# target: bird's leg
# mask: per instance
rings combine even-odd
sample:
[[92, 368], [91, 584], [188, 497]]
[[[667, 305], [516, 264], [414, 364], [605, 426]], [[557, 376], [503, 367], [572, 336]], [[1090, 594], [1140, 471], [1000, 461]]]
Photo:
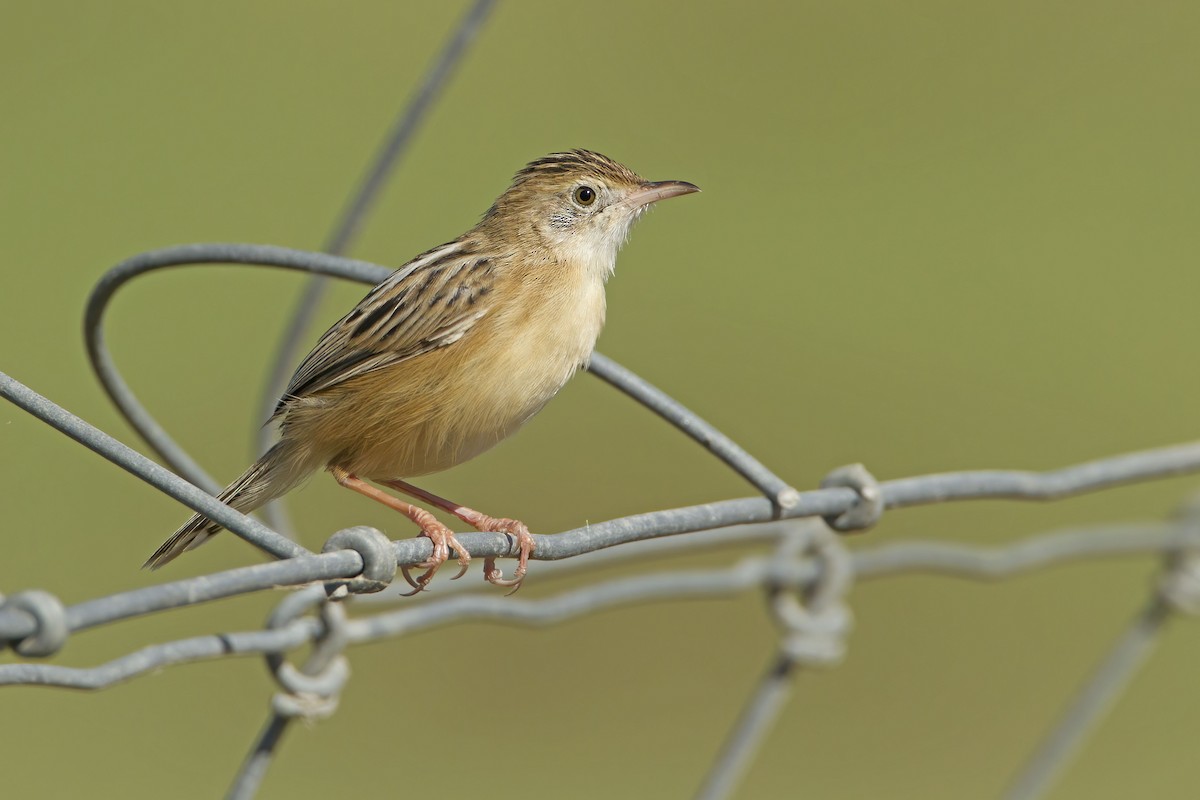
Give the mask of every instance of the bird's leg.
[[433, 542], [433, 553], [430, 559], [417, 565], [426, 571], [415, 579], [411, 576], [407, 566], [400, 566], [403, 575], [414, 590], [406, 596], [418, 593], [426, 588], [435, 573], [448, 558], [450, 547], [455, 550], [461, 571], [452, 579], [457, 579], [467, 572], [471, 556], [459, 543], [451, 530], [441, 523], [428, 511], [399, 499], [369, 484], [343, 468], [332, 466], [329, 471], [340, 485], [377, 501], [405, 515], [420, 527], [421, 533]]
[[422, 500], [448, 512], [480, 531], [505, 533], [514, 538], [519, 551], [518, 564], [511, 579], [503, 579], [503, 573], [496, 566], [494, 557], [485, 558], [485, 579], [494, 585], [512, 587], [514, 592], [521, 586], [526, 573], [528, 560], [534, 549], [535, 542], [527, 526], [518, 520], [492, 517], [453, 502], [400, 480], [388, 480], [380, 482], [403, 493]]

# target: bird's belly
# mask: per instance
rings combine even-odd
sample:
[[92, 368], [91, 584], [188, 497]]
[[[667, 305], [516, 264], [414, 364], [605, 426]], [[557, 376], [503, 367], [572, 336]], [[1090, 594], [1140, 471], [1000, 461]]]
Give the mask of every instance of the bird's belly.
[[498, 319], [497, 324], [481, 326], [459, 342], [391, 368], [391, 380], [382, 381], [371, 408], [357, 418], [368, 421], [332, 460], [360, 476], [376, 479], [402, 479], [437, 472], [467, 461], [496, 445], [540, 411], [590, 355], [603, 319], [603, 305], [584, 325], [565, 325], [566, 330], [532, 326], [527, 319], [513, 330]]
[[487, 375], [465, 370], [453, 383], [443, 386], [418, 402], [382, 403], [377, 412], [384, 416], [372, 427], [369, 437], [354, 448], [345, 466], [361, 476], [378, 479], [414, 477], [447, 469], [483, 453], [517, 430], [553, 397], [575, 370], [579, 362], [568, 364], [563, 360], [532, 362], [521, 362], [505, 359], [506, 364], [489, 366]]

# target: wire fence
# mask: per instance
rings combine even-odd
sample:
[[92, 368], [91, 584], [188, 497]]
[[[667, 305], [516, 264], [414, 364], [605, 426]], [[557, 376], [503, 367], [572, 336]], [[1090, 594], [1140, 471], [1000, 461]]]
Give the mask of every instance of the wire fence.
[[[707, 800], [731, 796], [788, 700], [797, 672], [837, 665], [853, 626], [849, 605], [855, 583], [913, 573], [935, 573], [979, 580], [998, 580], [1068, 562], [1151, 553], [1163, 555], [1162, 574], [1139, 611], [1006, 791], [1008, 799], [1042, 797], [1150, 653], [1169, 617], [1200, 610], [1200, 502], [1186, 503], [1172, 519], [1157, 523], [1099, 526], [1048, 533], [1005, 547], [982, 548], [946, 543], [912, 542], [850, 552], [837, 534], [869, 528], [888, 509], [983, 498], [1048, 501], [1134, 482], [1200, 472], [1200, 442], [1121, 455], [1048, 472], [963, 471], [878, 482], [861, 464], [835, 469], [816, 490], [800, 492], [690, 410], [621, 366], [596, 353], [588, 369], [692, 438], [744, 478], [758, 495], [624, 517], [557, 534], [535, 536], [539, 575], [593, 571], [606, 563], [671, 555], [729, 544], [771, 543], [774, 550], [718, 569], [670, 570], [599, 582], [538, 600], [465, 593], [462, 584], [448, 585], [436, 598], [418, 597], [392, 609], [397, 597], [387, 590], [400, 567], [429, 559], [432, 546], [426, 537], [392, 541], [374, 528], [356, 527], [335, 532], [317, 553], [294, 542], [280, 505], [267, 512], [268, 526], [237, 512], [212, 497], [220, 487], [149, 414], [123, 379], [105, 343], [103, 323], [108, 305], [121, 286], [150, 271], [199, 264], [239, 264], [304, 271], [313, 276], [287, 329], [264, 397], [274, 399], [330, 276], [374, 284], [391, 272], [385, 267], [334, 255], [347, 249], [385, 179], [490, 13], [493, 2], [473, 3], [424, 78], [328, 240], [327, 254], [242, 244], [194, 244], [143, 253], [108, 270], [92, 293], [84, 317], [88, 353], [99, 380], [121, 412], [170, 469], [164, 468], [7, 375], [0, 374], [0, 396], [278, 559], [271, 562], [153, 586], [65, 606], [50, 591], [28, 590], [0, 598], [0, 639], [24, 660], [52, 658], [76, 632], [161, 611], [282, 587], [296, 587], [278, 605], [264, 628], [156, 643], [103, 664], [83, 669], [29, 661], [0, 664], [0, 684], [96, 690], [174, 665], [206, 659], [262, 655], [279, 685], [270, 715], [228, 790], [232, 799], [255, 796], [290, 721], [332, 715], [349, 674], [347, 651], [355, 645], [470, 621], [549, 626], [612, 608], [686, 598], [762, 593], [779, 632], [777, 645], [720, 752], [714, 755], [696, 796]], [[457, 535], [472, 557], [515, 556], [515, 542], [505, 534], [471, 532]], [[310, 645], [309, 657], [297, 667], [285, 656]]]

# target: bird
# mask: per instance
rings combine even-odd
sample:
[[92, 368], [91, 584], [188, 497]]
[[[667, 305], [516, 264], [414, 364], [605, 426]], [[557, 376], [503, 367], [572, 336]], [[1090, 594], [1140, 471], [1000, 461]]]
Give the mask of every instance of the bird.
[[[402, 567], [413, 594], [424, 590], [453, 549], [460, 567], [455, 579], [466, 573], [471, 557], [452, 532], [427, 509], [380, 489], [384, 486], [449, 513], [478, 530], [506, 533], [515, 540], [519, 560], [508, 580], [489, 557], [484, 564], [484, 579], [497, 586], [520, 588], [535, 544], [527, 526], [518, 520], [489, 516], [411, 485], [410, 479], [446, 470], [479, 455], [513, 433], [539, 411], [589, 359], [606, 317], [605, 287], [633, 224], [657, 201], [700, 191], [687, 181], [647, 181], [624, 165], [589, 149], [551, 153], [524, 166], [474, 227], [455, 239], [414, 257], [373, 288], [357, 305], [329, 328], [299, 365], [270, 417], [280, 428], [277, 442], [217, 497], [245, 514], [291, 491], [317, 470], [326, 469], [339, 484], [388, 506], [411, 520], [433, 544], [432, 556], [415, 567], [424, 571], [415, 578]], [[196, 512], [143, 565], [155, 570], [211, 538], [222, 526]]]

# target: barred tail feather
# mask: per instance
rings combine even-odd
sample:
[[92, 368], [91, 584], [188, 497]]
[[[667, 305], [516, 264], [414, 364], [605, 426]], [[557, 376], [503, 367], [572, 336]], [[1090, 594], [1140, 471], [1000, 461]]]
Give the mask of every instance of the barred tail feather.
[[[281, 496], [302, 481], [312, 469], [290, 441], [281, 441], [218, 495], [218, 499], [238, 511], [250, 512]], [[197, 512], [163, 543], [145, 563], [142, 568], [158, 569], [183, 553], [199, 546], [221, 530], [222, 526]]]

